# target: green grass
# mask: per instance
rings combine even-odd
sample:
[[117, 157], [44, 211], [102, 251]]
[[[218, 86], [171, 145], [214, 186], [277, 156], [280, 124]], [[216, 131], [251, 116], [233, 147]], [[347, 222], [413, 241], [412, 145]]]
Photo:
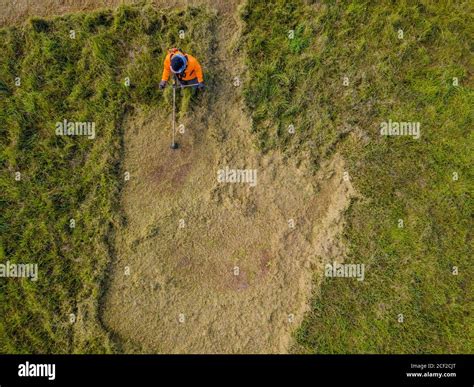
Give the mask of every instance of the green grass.
[[[0, 186], [2, 191], [0, 225], [0, 261], [39, 264], [39, 278], [36, 283], [26, 279], [1, 279], [0, 284], [0, 353], [100, 353], [120, 350], [101, 326], [98, 316], [98, 302], [105, 271], [113, 253], [109, 243], [113, 225], [120, 221], [118, 202], [124, 174], [121, 168], [123, 134], [122, 121], [127, 112], [138, 106], [144, 109], [157, 106], [169, 110], [171, 106], [158, 89], [166, 49], [176, 45], [198, 56], [206, 68], [214, 14], [200, 7], [170, 12], [159, 11], [149, 6], [123, 7], [114, 12], [106, 10], [88, 14], [80, 13], [49, 19], [33, 19], [25, 26], [0, 29], [0, 142]], [[96, 138], [92, 140], [79, 136], [55, 136], [55, 123], [62, 120], [95, 122]], [[74, 324], [68, 323], [71, 312], [78, 317]], [[177, 37], [180, 28], [186, 32], [184, 40]], [[123, 85], [127, 76], [131, 80], [130, 88]], [[15, 86], [15, 77], [21, 77], [21, 86]], [[21, 181], [15, 181], [15, 172], [21, 172]], [[70, 39], [70, 30], [76, 31], [75, 39]], [[75, 228], [70, 227], [70, 219], [76, 220]]]
[[[353, 202], [346, 216], [345, 241], [350, 250], [348, 261], [366, 264], [366, 280], [361, 282], [344, 279], [323, 280], [322, 288], [314, 295], [311, 311], [295, 335], [299, 346], [295, 351], [326, 353], [474, 353], [473, 337], [472, 268], [472, 180], [473, 114], [474, 94], [472, 90], [472, 5], [468, 2], [431, 3], [347, 1], [298, 2], [249, 0], [240, 13], [245, 26], [242, 39], [248, 69], [245, 96], [261, 151], [280, 149], [289, 157], [302, 159], [309, 154], [314, 167], [337, 151], [344, 155], [352, 183], [364, 198]], [[421, 138], [379, 136], [380, 122], [389, 120], [421, 122]], [[451, 273], [453, 266], [459, 266], [459, 276]], [[295, 134], [286, 130], [291, 123], [295, 126]], [[404, 228], [398, 229], [398, 219], [404, 219]], [[404, 315], [404, 323], [396, 321], [400, 313]], [[453, 77], [459, 78], [459, 86], [453, 86]], [[458, 172], [459, 180], [452, 180], [453, 172]], [[403, 39], [397, 38], [400, 28], [404, 33]], [[294, 30], [294, 39], [289, 39], [289, 30]], [[349, 78], [349, 86], [343, 84], [344, 76]]]

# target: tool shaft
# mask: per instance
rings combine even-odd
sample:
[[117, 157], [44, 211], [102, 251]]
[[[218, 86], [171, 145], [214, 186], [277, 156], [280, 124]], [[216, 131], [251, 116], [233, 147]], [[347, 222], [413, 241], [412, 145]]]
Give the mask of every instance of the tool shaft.
[[172, 143], [174, 146], [175, 142], [175, 120], [176, 102], [176, 87], [173, 87], [173, 103], [172, 122]]

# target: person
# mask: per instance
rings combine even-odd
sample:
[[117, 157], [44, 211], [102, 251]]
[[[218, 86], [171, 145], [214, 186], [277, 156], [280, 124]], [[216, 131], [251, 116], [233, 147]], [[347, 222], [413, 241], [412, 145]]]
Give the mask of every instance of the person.
[[171, 74], [173, 74], [176, 78], [178, 85], [196, 85], [191, 87], [193, 89], [197, 88], [197, 89], [202, 90], [205, 88], [203, 74], [201, 66], [197, 59], [189, 54], [185, 54], [181, 49], [174, 48], [169, 51], [164, 62], [164, 66], [162, 75], [162, 79], [159, 85], [159, 89], [165, 89]]

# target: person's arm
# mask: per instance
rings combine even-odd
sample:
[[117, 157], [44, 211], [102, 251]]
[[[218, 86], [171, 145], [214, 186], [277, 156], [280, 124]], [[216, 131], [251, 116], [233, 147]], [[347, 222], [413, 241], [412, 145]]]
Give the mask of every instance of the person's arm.
[[195, 62], [196, 67], [195, 72], [196, 70], [196, 74], [199, 83], [203, 83], [204, 82], [202, 69], [200, 64], [196, 58], [196, 64]]
[[162, 81], [168, 81], [170, 76], [170, 56], [172, 56], [168, 53], [166, 57], [164, 62], [164, 66], [162, 76]]

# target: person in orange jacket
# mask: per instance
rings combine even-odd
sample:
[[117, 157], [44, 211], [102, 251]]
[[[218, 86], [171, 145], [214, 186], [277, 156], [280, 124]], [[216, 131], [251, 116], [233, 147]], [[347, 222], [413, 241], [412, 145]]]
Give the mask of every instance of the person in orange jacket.
[[181, 49], [173, 48], [168, 53], [165, 59], [161, 82], [159, 85], [160, 90], [165, 88], [171, 74], [175, 76], [179, 85], [196, 85], [191, 88], [197, 88], [201, 90], [205, 88], [202, 69], [197, 59], [189, 54], [184, 54]]

